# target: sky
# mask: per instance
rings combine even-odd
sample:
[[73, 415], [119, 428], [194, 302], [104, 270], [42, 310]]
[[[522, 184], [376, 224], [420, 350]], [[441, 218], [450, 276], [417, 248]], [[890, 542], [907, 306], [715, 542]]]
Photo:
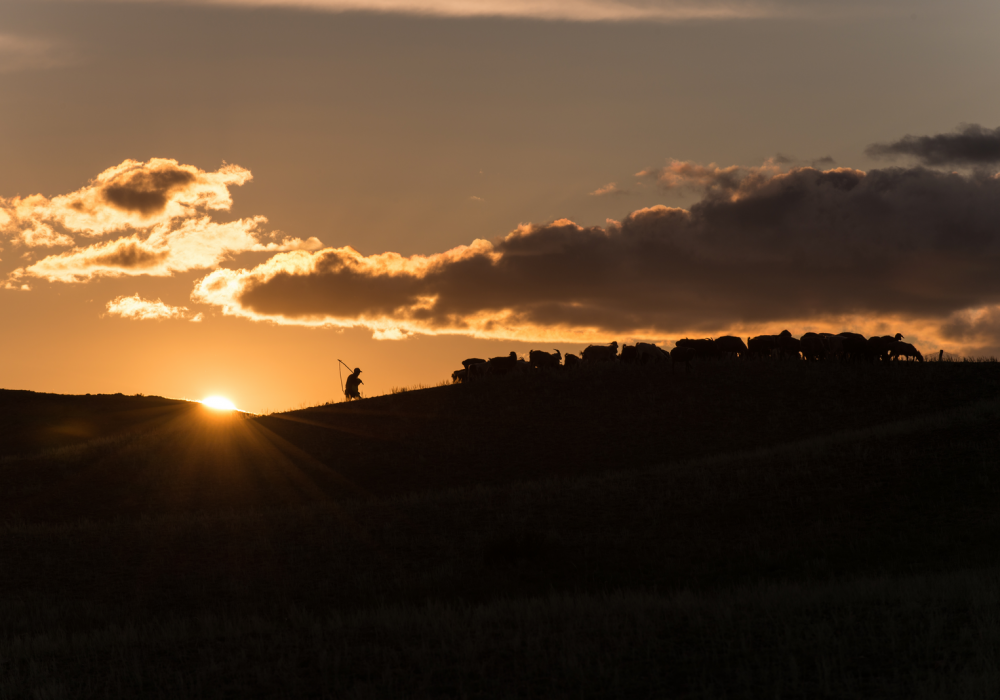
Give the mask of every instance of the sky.
[[540, 349], [577, 352], [591, 342], [646, 340], [670, 347], [677, 338], [851, 330], [869, 335], [901, 332], [925, 353], [1000, 356], [1000, 45], [995, 41], [1000, 5], [982, 0], [904, 2], [597, 0], [222, 0], [0, 1], [0, 387], [62, 393], [138, 393], [197, 399], [217, 393], [254, 412], [283, 410], [341, 400], [338, 359], [361, 369], [366, 396], [447, 380], [463, 359]]

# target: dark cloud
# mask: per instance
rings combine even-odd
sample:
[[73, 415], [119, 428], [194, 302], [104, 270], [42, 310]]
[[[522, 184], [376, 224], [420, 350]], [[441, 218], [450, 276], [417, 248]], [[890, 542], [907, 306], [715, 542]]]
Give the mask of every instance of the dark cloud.
[[957, 312], [940, 325], [940, 333], [943, 338], [965, 344], [982, 344], [985, 340], [1000, 344], [1000, 307], [992, 307], [970, 312]]
[[102, 192], [105, 201], [118, 208], [126, 211], [137, 212], [145, 216], [161, 212], [165, 209], [170, 193], [194, 182], [196, 178], [194, 174], [186, 170], [167, 166], [159, 170], [144, 170], [134, 171], [103, 187]]
[[135, 268], [150, 268], [163, 262], [169, 255], [169, 250], [154, 250], [140, 242], [126, 239], [93, 254], [90, 260], [91, 265], [98, 267], [109, 267], [130, 269]]
[[[955, 311], [1000, 302], [1000, 181], [994, 178], [948, 174], [923, 168], [863, 171], [802, 168], [783, 173], [746, 169], [738, 179], [728, 169], [716, 169], [716, 182], [704, 182], [707, 195], [688, 210], [659, 206], [641, 210], [605, 227], [580, 227], [568, 221], [523, 227], [491, 244], [482, 242], [429, 257], [365, 256], [350, 248], [282, 254], [253, 270], [217, 270], [199, 283], [194, 298], [249, 317], [356, 325], [421, 332], [455, 332], [525, 338], [540, 335], [539, 329], [591, 329], [594, 335], [657, 332], [664, 336], [679, 329], [721, 329], [736, 324], [863, 314], [945, 319]], [[709, 171], [698, 170], [701, 181], [711, 177]]]
[[828, 168], [836, 165], [835, 159], [830, 156], [824, 156], [819, 158], [812, 161], [812, 166], [815, 168]]
[[1000, 128], [991, 130], [976, 124], [962, 125], [953, 133], [917, 137], [908, 135], [897, 141], [886, 144], [871, 144], [865, 151], [866, 155], [875, 158], [902, 156], [914, 156], [925, 165], [936, 166], [982, 166], [1000, 163]]
[[943, 342], [960, 345], [968, 356], [977, 357], [1000, 357], [1000, 305], [956, 312], [947, 318], [938, 328], [938, 333]]

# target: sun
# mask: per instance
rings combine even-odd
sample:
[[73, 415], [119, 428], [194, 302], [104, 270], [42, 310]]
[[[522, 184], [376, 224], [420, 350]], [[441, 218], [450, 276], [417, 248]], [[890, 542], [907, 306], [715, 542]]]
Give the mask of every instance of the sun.
[[233, 402], [224, 397], [218, 396], [211, 396], [202, 400], [201, 403], [207, 407], [219, 410], [228, 410], [230, 411], [237, 410]]

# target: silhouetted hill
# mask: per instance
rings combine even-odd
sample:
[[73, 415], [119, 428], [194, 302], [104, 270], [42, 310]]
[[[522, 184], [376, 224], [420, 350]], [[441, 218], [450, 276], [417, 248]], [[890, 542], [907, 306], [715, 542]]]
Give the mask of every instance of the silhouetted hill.
[[67, 395], [0, 389], [0, 457], [37, 452], [41, 450], [62, 448], [131, 431], [140, 431], [148, 429], [173, 413], [193, 407], [193, 402], [151, 396], [99, 395]]
[[[935, 697], [995, 697], [1000, 521], [1000, 374], [996, 363], [864, 366], [706, 362], [690, 373], [628, 366], [492, 379], [248, 419], [190, 404], [125, 397], [14, 396], [7, 404], [27, 433], [84, 420], [91, 440], [0, 459], [0, 561], [1, 643], [8, 652], [0, 697], [219, 697], [508, 697], [497, 677], [526, 697], [741, 697], [750, 694], [780, 697], [917, 697], [927, 688], [942, 689]], [[18, 413], [16, 398], [33, 405]]]
[[995, 363], [902, 363], [885, 366], [755, 362], [706, 362], [690, 373], [655, 367], [613, 366], [491, 379], [472, 384], [437, 387], [249, 419], [213, 412], [193, 403], [148, 397], [76, 397], [2, 391], [6, 437], [4, 454], [22, 454], [30, 448], [63, 446], [63, 451], [8, 458], [0, 477], [0, 515], [45, 519], [102, 518], [168, 512], [296, 505], [360, 496], [390, 496], [438, 489], [582, 475], [677, 463], [693, 459], [762, 449], [945, 411], [999, 395], [1000, 371]]
[[714, 454], [763, 448], [844, 430], [864, 428], [995, 397], [1000, 393], [1000, 365], [993, 363], [904, 363], [888, 366], [753, 362], [706, 362], [690, 373], [657, 367], [613, 366], [485, 380], [477, 384], [444, 386], [262, 417], [256, 422], [323, 462], [365, 491], [384, 495], [403, 491], [609, 471], [680, 461]]

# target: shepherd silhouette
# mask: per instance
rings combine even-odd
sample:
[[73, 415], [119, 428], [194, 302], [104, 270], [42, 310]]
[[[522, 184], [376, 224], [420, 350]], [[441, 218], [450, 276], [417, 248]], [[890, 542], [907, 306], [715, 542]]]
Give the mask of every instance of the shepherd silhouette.
[[346, 398], [349, 401], [353, 399], [360, 399], [359, 386], [364, 383], [359, 376], [361, 372], [361, 368], [355, 368], [353, 372], [346, 381], [344, 390]]

